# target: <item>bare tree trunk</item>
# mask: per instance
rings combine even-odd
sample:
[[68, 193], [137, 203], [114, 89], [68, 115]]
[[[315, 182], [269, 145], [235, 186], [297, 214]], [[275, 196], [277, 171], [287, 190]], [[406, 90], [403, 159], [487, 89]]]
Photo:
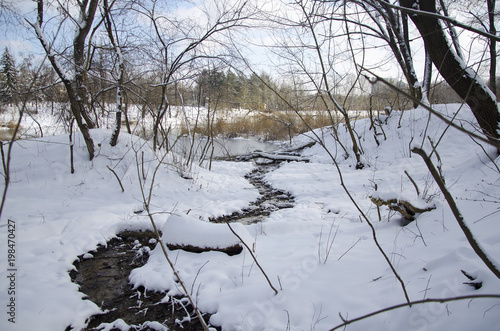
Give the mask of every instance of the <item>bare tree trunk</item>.
[[[496, 40], [490, 37], [490, 57], [489, 86], [492, 92], [496, 95], [496, 67], [497, 63], [496, 46]], [[497, 33], [495, 25], [495, 0], [487, 0], [488, 9], [489, 25], [489, 30], [490, 34], [495, 35]]]
[[116, 109], [115, 128], [112, 135], [110, 142], [110, 146], [116, 146], [121, 127], [121, 120], [123, 100], [122, 99], [123, 88], [123, 84], [125, 69], [124, 61], [121, 49], [118, 40], [114, 37], [110, 9], [109, 5], [107, 0], [103, 0], [104, 9], [105, 13], [105, 25], [109, 39], [112, 44], [118, 59], [118, 63], [119, 77], [117, 82], [116, 91]]
[[125, 89], [122, 89], [123, 108], [123, 114], [125, 119], [126, 129], [127, 127], [127, 131], [130, 135], [132, 133], [128, 116], [128, 100], [129, 100]]
[[[84, 138], [89, 155], [91, 161], [94, 157], [94, 144], [89, 132], [89, 128], [87, 124], [83, 122], [81, 110], [85, 108], [82, 104], [83, 100], [79, 99], [74, 87], [73, 82], [69, 79], [55, 56], [55, 52], [51, 49], [51, 45], [46, 39], [41, 27], [43, 20], [43, 0], [37, 0], [37, 21], [33, 24], [28, 22], [34, 29], [39, 40], [47, 55], [54, 69], [62, 81], [66, 89], [70, 103], [70, 107], [78, 126]], [[86, 22], [90, 27], [91, 22]]]
[[[371, 6], [376, 9], [386, 22], [389, 45], [399, 64], [404, 74], [407, 81], [409, 90], [414, 99], [420, 101], [422, 98], [422, 88], [414, 68], [409, 39], [409, 32], [407, 16], [403, 13], [400, 21], [394, 10], [383, 1], [370, 1]], [[414, 107], [418, 107], [418, 102], [414, 100]]]
[[[454, 27], [449, 21], [445, 21], [445, 23], [449, 31], [450, 36], [454, 47], [457, 54], [461, 59], [465, 59], [464, 58], [459, 42], [458, 37], [458, 35], [455, 28]], [[445, 2], [444, 4], [444, 0], [440, 0], [440, 5], [443, 12], [443, 15], [449, 17], [448, 11]]]
[[429, 53], [426, 49], [425, 54], [424, 75], [423, 81], [422, 92], [422, 102], [428, 104], [430, 104], [430, 93], [432, 74], [432, 68], [433, 64]]
[[77, 32], [73, 42], [75, 74], [74, 81], [76, 94], [78, 98], [78, 104], [80, 108], [80, 112], [90, 130], [96, 125], [91, 118], [85, 106], [88, 102], [86, 82], [85, 46], [85, 41], [92, 25], [95, 15], [99, 0], [84, 0], [78, 2], [80, 7], [80, 16], [77, 23], [78, 23]]
[[[411, 95], [415, 97], [416, 100], [422, 100], [422, 87], [419, 82], [417, 75], [414, 68], [413, 59], [411, 53], [409, 33], [408, 22], [408, 18], [406, 13], [401, 13], [401, 23], [403, 32], [400, 28], [395, 29], [396, 35], [398, 39], [398, 43], [405, 62], [406, 71], [409, 88]], [[390, 18], [394, 20], [394, 24], [396, 28], [398, 25], [397, 17], [393, 13], [392, 9], [386, 6], [386, 11], [390, 14]], [[418, 104], [414, 102], [413, 106], [417, 108]]]
[[[420, 33], [424, 41], [425, 45], [434, 64], [442, 76], [455, 91], [470, 107], [479, 125], [483, 132], [492, 143], [496, 145], [500, 153], [500, 145], [499, 141], [500, 135], [499, 129], [500, 119], [500, 114], [495, 95], [491, 91], [486, 85], [481, 82], [477, 74], [463, 62], [453, 50], [449, 44], [440, 23], [437, 18], [424, 15], [409, 15]], [[415, 0], [400, 0], [403, 7], [416, 9], [420, 5], [420, 10], [433, 13], [436, 13], [435, 0], [421, 0], [418, 2]]]

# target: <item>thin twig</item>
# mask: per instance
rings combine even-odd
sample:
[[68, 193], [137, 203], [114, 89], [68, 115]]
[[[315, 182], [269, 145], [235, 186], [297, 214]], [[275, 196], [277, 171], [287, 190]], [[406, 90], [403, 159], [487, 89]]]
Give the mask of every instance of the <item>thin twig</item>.
[[406, 170], [404, 172], [407, 176], [414, 186], [416, 190], [417, 194], [417, 196], [420, 196], [420, 192], [418, 187], [416, 183], [409, 174]]
[[482, 145], [478, 142], [471, 136], [470, 138], [474, 141], [473, 142], [477, 144], [482, 149], [485, 154], [493, 164], [496, 168], [499, 173], [500, 173], [500, 169], [498, 165], [497, 165], [495, 161], [488, 153], [485, 149], [483, 145]]
[[120, 179], [116, 172], [108, 166], [106, 166], [114, 175], [118, 181], [119, 184], [121, 188], [122, 192], [124, 192], [124, 188]]
[[358, 238], [358, 240], [346, 251], [337, 259], [339, 260], [351, 250], [361, 239], [362, 238]]
[[395, 269], [393, 265], [383, 249], [382, 248], [379, 243], [376, 236], [376, 232], [374, 227], [368, 218], [364, 218], [372, 230], [372, 233], [374, 241], [379, 250], [389, 265], [392, 271], [400, 283], [406, 299], [409, 306], [411, 307], [411, 303], [404, 283], [403, 281]]
[[404, 307], [420, 304], [432, 303], [434, 302], [439, 303], [443, 303], [452, 301], [465, 300], [479, 299], [483, 298], [484, 299], [488, 298], [493, 299], [500, 299], [500, 294], [486, 294], [484, 295], [472, 295], [460, 296], [449, 298], [440, 298], [442, 299], [435, 298], [413, 301], [392, 306], [379, 310], [370, 313], [350, 320], [344, 319], [341, 315], [340, 317], [344, 323], [338, 325], [329, 330], [331, 331], [336, 330], [358, 321], [363, 320], [376, 315], [386, 312]]
[[256, 264], [259, 268], [266, 279], [269, 285], [273, 290], [276, 293], [274, 294], [278, 294], [278, 292], [271, 282], [267, 275], [257, 260], [251, 249], [248, 246], [243, 240], [233, 229], [229, 223], [229, 222], [226, 221], [227, 226], [228, 226], [231, 231], [241, 242], [247, 249], [251, 255], [254, 260]]
[[[150, 210], [150, 202], [152, 194], [152, 189], [154, 185], [155, 176], [157, 171], [161, 165], [164, 157], [158, 161], [159, 162], [155, 169], [149, 192], [149, 196], [146, 197], [143, 185], [140, 183], [140, 188], [145, 210], [154, 230], [156, 238], [159, 243], [163, 253], [177, 280], [180, 284], [183, 290], [195, 312], [202, 326], [204, 331], [210, 331], [200, 312], [187, 289], [187, 288], [179, 274], [176, 269], [174, 264], [171, 260], [167, 252], [165, 245], [161, 239], [160, 233], [158, 230], [154, 220], [153, 215]], [[141, 178], [139, 168], [139, 162], [137, 152], [135, 153], [136, 161], [136, 165], [137, 175], [139, 179]]]

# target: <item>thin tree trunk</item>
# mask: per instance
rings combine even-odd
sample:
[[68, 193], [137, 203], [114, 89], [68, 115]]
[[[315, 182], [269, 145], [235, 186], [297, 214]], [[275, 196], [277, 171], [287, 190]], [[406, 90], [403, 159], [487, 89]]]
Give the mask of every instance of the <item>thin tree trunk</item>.
[[[490, 56], [489, 87], [496, 96], [496, 67], [497, 63], [496, 46], [496, 39], [490, 38]], [[497, 33], [495, 25], [495, 0], [487, 0], [488, 9], [489, 25], [489, 30], [490, 34], [495, 35]]]
[[87, 124], [83, 122], [82, 118], [81, 109], [85, 109], [81, 104], [81, 100], [78, 98], [72, 82], [67, 76], [62, 68], [55, 55], [41, 28], [43, 20], [43, 0], [37, 0], [37, 21], [33, 24], [28, 22], [34, 29], [37, 36], [49, 59], [55, 71], [61, 79], [66, 89], [70, 104], [70, 108], [84, 139], [89, 155], [91, 161], [94, 157], [94, 153], [95, 153], [93, 141], [90, 135], [89, 128]]
[[455, 200], [451, 194], [447, 189], [443, 179], [426, 153], [421, 149], [413, 147], [412, 152], [421, 156], [439, 187], [450, 207], [458, 223], [472, 248], [490, 270], [494, 273], [496, 277], [500, 279], [500, 270], [493, 260], [484, 252], [470, 230], [465, 221], [455, 202]]
[[95, 128], [95, 124], [91, 118], [85, 106], [88, 102], [86, 79], [85, 50], [85, 41], [92, 25], [95, 15], [99, 0], [86, 0], [88, 1], [79, 2], [80, 8], [80, 15], [77, 29], [77, 33], [73, 41], [73, 43], [75, 74], [74, 82], [75, 86], [75, 92], [77, 96], [81, 115], [84, 119], [89, 129]]
[[[435, 66], [439, 71], [441, 75], [454, 90], [470, 107], [481, 129], [488, 139], [497, 146], [498, 151], [500, 152], [500, 145], [499, 141], [500, 135], [499, 129], [500, 119], [500, 113], [495, 96], [487, 86], [481, 82], [476, 73], [464, 63], [452, 49], [447, 40], [440, 23], [437, 18], [423, 15], [412, 15], [410, 16], [420, 33], [431, 58]], [[435, 0], [420, 0], [420, 10], [429, 12], [436, 13]], [[416, 0], [401, 0], [402, 6], [415, 9], [418, 4]]]
[[[464, 58], [459, 42], [458, 37], [458, 33], [457, 33], [455, 28], [454, 27], [450, 22], [446, 21], [445, 22], [445, 23], [449, 31], [450, 36], [454, 47], [457, 54], [461, 59], [465, 59]], [[449, 17], [448, 11], [445, 2], [444, 4], [444, 0], [440, 0], [440, 4], [441, 8], [443, 11], [443, 15]]]
[[424, 75], [423, 81], [422, 94], [422, 102], [427, 103], [425, 104], [430, 104], [430, 93], [432, 74], [432, 68], [433, 64], [429, 53], [426, 49], [425, 54]]
[[112, 135], [110, 142], [110, 146], [116, 146], [121, 127], [121, 120], [123, 100], [122, 96], [124, 75], [125, 69], [124, 61], [122, 53], [121, 48], [117, 40], [114, 36], [112, 22], [110, 16], [110, 8], [107, 0], [104, 0], [103, 3], [106, 17], [105, 18], [105, 26], [110, 40], [115, 50], [118, 59], [119, 75], [116, 88], [116, 107], [115, 128]]
[[[390, 33], [391, 39], [396, 39], [395, 43], [397, 42], [399, 52], [403, 61], [400, 65], [403, 69], [407, 80], [410, 93], [416, 100], [420, 101], [422, 98], [422, 88], [419, 82], [418, 77], [414, 68], [409, 39], [407, 16], [403, 14], [402, 24], [400, 24], [396, 15], [390, 7], [381, 2], [382, 11], [384, 12], [388, 22], [388, 30]], [[414, 101], [413, 106], [418, 107], [418, 102]]]

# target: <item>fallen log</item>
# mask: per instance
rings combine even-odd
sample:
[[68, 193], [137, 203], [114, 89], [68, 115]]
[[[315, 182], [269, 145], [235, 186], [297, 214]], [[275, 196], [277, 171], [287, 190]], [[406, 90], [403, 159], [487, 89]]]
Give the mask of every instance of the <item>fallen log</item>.
[[236, 159], [239, 161], [248, 161], [252, 159], [261, 158], [263, 158], [275, 161], [286, 161], [288, 162], [293, 161], [300, 162], [304, 162], [308, 163], [309, 162], [309, 158], [305, 158], [300, 156], [285, 154], [273, 154], [267, 153], [260, 151], [255, 151], [249, 154], [238, 156]]
[[435, 206], [429, 206], [422, 208], [417, 207], [413, 205], [413, 204], [406, 200], [395, 198], [387, 199], [385, 200], [380, 197], [369, 196], [372, 202], [379, 207], [383, 206], [387, 206], [391, 210], [398, 212], [407, 220], [411, 221], [415, 220], [415, 215], [421, 213], [430, 211], [436, 208]]
[[[243, 251], [243, 246], [239, 238], [232, 233], [225, 224], [219, 224], [202, 221], [193, 217], [183, 214], [181, 215], [171, 214], [162, 227], [162, 240], [170, 250], [176, 250], [180, 249], [192, 253], [200, 253], [213, 251], [225, 253], [231, 256], [239, 254]], [[234, 224], [234, 228], [239, 234], [239, 236], [250, 243], [254, 241], [253, 237], [249, 234], [247, 229], [241, 224]]]
[[236, 255], [242, 252], [243, 248], [240, 244], [236, 244], [231, 246], [223, 247], [204, 247], [191, 245], [173, 244], [167, 243], [168, 249], [173, 250], [181, 249], [182, 250], [193, 253], [199, 253], [212, 251], [216, 251], [224, 253], [230, 256]]

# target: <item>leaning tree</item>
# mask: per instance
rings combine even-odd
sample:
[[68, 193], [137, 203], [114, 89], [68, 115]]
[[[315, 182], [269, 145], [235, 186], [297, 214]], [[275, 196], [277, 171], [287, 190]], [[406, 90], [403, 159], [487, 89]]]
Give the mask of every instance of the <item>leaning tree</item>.
[[[440, 20], [447, 18], [437, 14], [435, 0], [399, 0], [402, 6], [401, 10], [408, 12], [411, 19], [417, 28], [424, 42], [426, 48], [434, 65], [439, 71], [441, 75], [459, 96], [468, 104], [474, 115], [482, 131], [491, 143], [496, 146], [500, 153], [500, 110], [498, 106], [497, 99], [495, 95], [486, 84], [482, 82], [477, 72], [470, 67], [463, 61], [450, 44]], [[498, 40], [497, 36], [490, 35], [489, 37]]]
[[[34, 23], [28, 22], [34, 29], [37, 37], [45, 51], [49, 60], [65, 87], [70, 103], [70, 109], [84, 138], [91, 161], [94, 156], [94, 145], [89, 130], [95, 126], [90, 116], [86, 106], [87, 102], [86, 73], [86, 63], [87, 57], [86, 41], [92, 26], [97, 8], [100, 0], [88, 0], [78, 1], [77, 9], [78, 13], [78, 17], [74, 17], [70, 14], [70, 10], [61, 5], [59, 9], [65, 16], [70, 17], [70, 21], [75, 23], [75, 35], [72, 41], [72, 71], [70, 75], [60, 61], [61, 55], [56, 52], [54, 45], [54, 41], [49, 42], [43, 29], [44, 15], [44, 0], [37, 0], [37, 18]], [[62, 18], [58, 29], [60, 29], [66, 18]]]

